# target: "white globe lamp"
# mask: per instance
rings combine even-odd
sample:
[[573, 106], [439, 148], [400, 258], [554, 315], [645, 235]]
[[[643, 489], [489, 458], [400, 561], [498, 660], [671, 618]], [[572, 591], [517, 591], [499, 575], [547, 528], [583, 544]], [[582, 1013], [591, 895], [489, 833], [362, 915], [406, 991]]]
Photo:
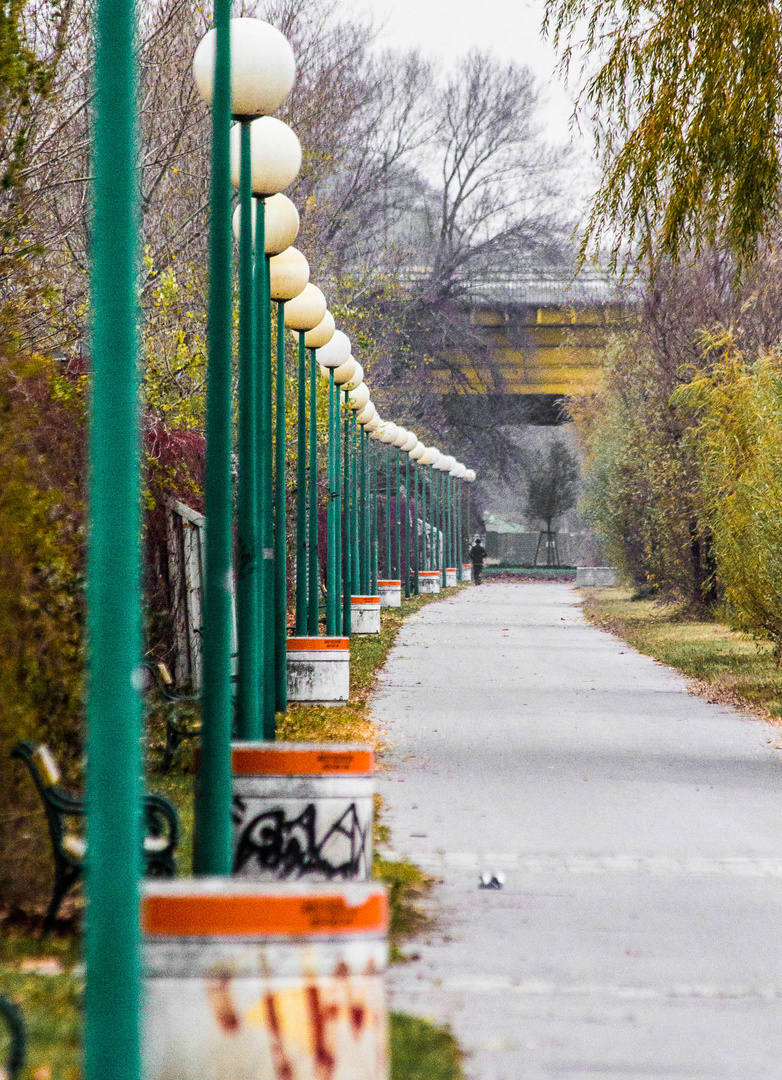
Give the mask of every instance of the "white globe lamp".
[[335, 384], [341, 387], [346, 383], [349, 382], [358, 365], [353, 357], [349, 356], [347, 360], [334, 370]]
[[324, 317], [327, 309], [327, 305], [325, 297], [321, 290], [309, 282], [299, 294], [285, 305], [284, 318], [285, 326], [298, 332], [311, 330], [319, 324]]
[[[235, 18], [230, 20], [231, 83], [231, 112], [234, 117], [241, 118], [261, 116], [276, 111], [290, 92], [295, 79], [296, 67], [294, 55], [290, 45], [282, 33], [268, 23], [255, 18]], [[216, 29], [211, 29], [202, 39], [195, 51], [193, 62], [193, 76], [200, 95], [209, 107], [213, 104], [216, 39]]]
[[348, 393], [348, 399], [347, 404], [354, 412], [358, 412], [362, 411], [370, 400], [370, 391], [366, 384], [362, 383]]
[[[276, 194], [291, 184], [298, 174], [301, 164], [302, 153], [298, 137], [288, 125], [274, 117], [262, 116], [250, 124], [250, 162], [252, 191], [254, 195], [264, 197]], [[230, 135], [230, 150], [231, 180], [234, 187], [240, 188], [240, 159], [241, 125], [233, 125]]]
[[335, 334], [335, 322], [333, 317], [327, 309], [322, 319], [314, 328], [305, 332], [304, 343], [306, 348], [311, 348], [320, 349], [326, 346]]
[[323, 368], [335, 370], [335, 382], [337, 370], [347, 361], [351, 354], [351, 347], [350, 340], [342, 330], [335, 330], [329, 340], [317, 349], [316, 358]]
[[290, 247], [269, 260], [270, 293], [272, 300], [285, 302], [292, 300], [303, 291], [309, 280], [309, 265], [304, 255], [294, 247]]
[[356, 366], [352, 375], [342, 385], [343, 390], [353, 391], [354, 390], [364, 383], [364, 373], [361, 364], [354, 360]]
[[265, 251], [267, 255], [277, 255], [295, 243], [298, 234], [300, 223], [298, 211], [294, 203], [281, 191], [265, 199], [264, 223]]

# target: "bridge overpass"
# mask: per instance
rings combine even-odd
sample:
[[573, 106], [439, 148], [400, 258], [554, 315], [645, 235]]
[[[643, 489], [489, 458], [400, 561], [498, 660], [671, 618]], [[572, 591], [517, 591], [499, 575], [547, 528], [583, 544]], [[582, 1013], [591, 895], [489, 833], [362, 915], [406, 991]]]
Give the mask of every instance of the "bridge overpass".
[[530, 275], [517, 274], [487, 277], [472, 282], [462, 295], [462, 302], [469, 308], [471, 324], [477, 329], [478, 348], [444, 351], [437, 359], [435, 372], [445, 396], [469, 394], [488, 395], [508, 414], [508, 421], [521, 420], [543, 423], [559, 422], [561, 401], [569, 395], [595, 392], [611, 332], [627, 315], [627, 303], [614, 280], [604, 275], [584, 274], [573, 280], [570, 274]]

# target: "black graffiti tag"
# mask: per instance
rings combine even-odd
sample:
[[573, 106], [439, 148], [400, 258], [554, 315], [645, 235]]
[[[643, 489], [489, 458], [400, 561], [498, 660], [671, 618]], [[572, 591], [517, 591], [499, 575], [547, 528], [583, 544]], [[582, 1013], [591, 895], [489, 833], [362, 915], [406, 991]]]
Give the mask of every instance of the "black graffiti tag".
[[366, 847], [369, 827], [362, 827], [355, 803], [351, 803], [343, 813], [318, 836], [318, 803], [309, 803], [297, 817], [288, 819], [284, 808], [266, 810], [248, 820], [244, 820], [245, 800], [239, 797], [234, 799], [234, 823], [241, 827], [234, 860], [234, 873], [240, 872], [247, 864], [255, 862], [261, 870], [273, 872], [280, 879], [317, 874], [329, 879], [338, 878], [351, 879], [368, 872]]

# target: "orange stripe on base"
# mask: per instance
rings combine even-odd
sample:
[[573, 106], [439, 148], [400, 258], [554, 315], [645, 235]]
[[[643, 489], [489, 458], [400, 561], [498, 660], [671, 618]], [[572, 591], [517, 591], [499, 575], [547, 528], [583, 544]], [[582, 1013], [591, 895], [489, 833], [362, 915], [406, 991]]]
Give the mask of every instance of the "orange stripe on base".
[[289, 651], [329, 650], [349, 651], [349, 638], [337, 637], [316, 637], [293, 637], [287, 638], [286, 644]]
[[380, 596], [354, 596], [350, 597], [353, 604], [380, 604]]
[[142, 898], [141, 919], [143, 932], [150, 936], [193, 937], [214, 936], [326, 936], [357, 933], [386, 933], [388, 925], [388, 903], [384, 894], [379, 892], [368, 897], [362, 904], [352, 906], [340, 895], [315, 896], [243, 895], [190, 895], [150, 896]]
[[309, 749], [305, 748], [283, 749], [277, 746], [262, 747], [233, 747], [231, 753], [231, 767], [233, 775], [317, 775], [370, 774], [374, 772], [374, 752], [370, 749]]
[[419, 571], [419, 577], [436, 577], [440, 576], [441, 572], [442, 571], [434, 570], [432, 571]]
[[385, 581], [379, 580], [377, 583], [379, 587], [397, 587], [401, 588], [401, 580], [389, 580]]

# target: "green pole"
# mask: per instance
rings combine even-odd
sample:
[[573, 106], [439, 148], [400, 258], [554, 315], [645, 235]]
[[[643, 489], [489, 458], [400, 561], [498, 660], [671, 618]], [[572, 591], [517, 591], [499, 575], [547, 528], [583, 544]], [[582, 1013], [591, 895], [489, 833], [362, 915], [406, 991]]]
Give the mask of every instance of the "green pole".
[[349, 637], [351, 633], [352, 608], [351, 601], [353, 569], [352, 535], [351, 490], [350, 486], [351, 470], [350, 435], [349, 422], [350, 412], [348, 404], [348, 391], [345, 391], [344, 406], [344, 455], [342, 512], [343, 560], [343, 619], [342, 634]]
[[368, 435], [363, 426], [360, 424], [360, 437], [364, 464], [365, 478], [364, 532], [365, 570], [365, 582], [367, 594], [372, 594], [372, 549], [371, 533], [372, 511], [372, 490], [370, 470], [370, 456]]
[[445, 487], [445, 474], [441, 469], [438, 474], [441, 529], [442, 537], [441, 552], [442, 574], [442, 584], [444, 587], [446, 580], [446, 576], [445, 572], [447, 564], [447, 513]]
[[421, 513], [422, 521], [422, 565], [424, 570], [429, 569], [428, 553], [429, 547], [427, 516], [427, 500], [428, 496], [427, 487], [427, 466], [420, 466]]
[[420, 586], [419, 577], [421, 550], [421, 541], [419, 537], [420, 503], [420, 497], [419, 493], [420, 485], [420, 468], [417, 461], [413, 462], [414, 502], [413, 528], [414, 544], [414, 558], [413, 591], [416, 596], [420, 594]]
[[[230, 750], [232, 718], [231, 655], [232, 499], [232, 398], [231, 375], [232, 345], [232, 285], [230, 143], [230, 0], [215, 0], [216, 56], [212, 118], [212, 166], [210, 204], [210, 277], [208, 323], [208, 358], [205, 489], [206, 540], [202, 630], [203, 666], [201, 759], [195, 785], [194, 873], [229, 875], [232, 864], [232, 788]], [[99, 1068], [96, 1076], [87, 1071], [88, 1080], [103, 1080], [107, 1074]], [[116, 200], [112, 191], [112, 214]], [[113, 948], [104, 954], [113, 958]], [[113, 1061], [118, 1057], [112, 1044]], [[112, 43], [112, 57], [118, 45]]]
[[287, 711], [287, 535], [286, 512], [286, 410], [284, 302], [277, 303], [276, 382], [275, 491], [275, 529], [274, 533], [275, 609], [274, 629], [275, 641], [275, 698], [276, 710], [283, 713]]
[[401, 486], [400, 463], [400, 450], [392, 445], [390, 450], [394, 453], [395, 463], [395, 573], [401, 581], [402, 575], [401, 550]]
[[341, 402], [339, 386], [335, 384], [335, 412], [334, 423], [335, 439], [334, 460], [336, 497], [335, 502], [335, 575], [336, 579], [335, 594], [335, 600], [336, 610], [335, 614], [337, 635], [343, 633], [343, 611], [342, 590], [343, 586], [342, 563], [342, 546], [343, 542], [342, 517], [343, 500], [342, 494], [341, 457]]
[[267, 741], [275, 740], [276, 685], [275, 580], [273, 443], [271, 331], [270, 258], [265, 251], [265, 201], [257, 198], [256, 259], [256, 271], [260, 285], [257, 315], [259, 322], [260, 417], [259, 432], [259, 499], [260, 521], [259, 537], [260, 549], [260, 588], [262, 687], [262, 738]]
[[445, 502], [447, 547], [446, 554], [446, 567], [453, 567], [452, 515], [452, 486], [450, 474], [446, 472], [444, 475], [444, 482]]
[[388, 446], [385, 456], [385, 523], [386, 527], [385, 531], [386, 535], [385, 553], [386, 559], [386, 576], [389, 580], [393, 579], [392, 551], [391, 532], [391, 450]]
[[317, 636], [319, 628], [319, 573], [318, 550], [318, 473], [317, 450], [317, 365], [315, 349], [310, 349], [310, 403], [309, 440], [309, 511], [308, 534], [309, 557], [308, 576], [308, 631], [311, 636]]
[[368, 439], [367, 444], [370, 474], [371, 524], [371, 540], [370, 544], [371, 558], [371, 572], [370, 591], [371, 595], [378, 595], [378, 547], [377, 543], [378, 525], [378, 490], [377, 457], [376, 450]]
[[240, 124], [241, 139], [240, 174], [240, 207], [239, 287], [240, 297], [239, 326], [239, 473], [237, 505], [238, 564], [237, 608], [239, 658], [237, 696], [239, 736], [243, 739], [261, 738], [262, 688], [262, 651], [260, 613], [259, 518], [258, 428], [259, 424], [258, 366], [255, 351], [256, 320], [254, 299], [250, 138], [250, 122], [243, 119]]
[[360, 505], [358, 475], [359, 461], [356, 414], [349, 406], [349, 417], [351, 444], [351, 542], [352, 560], [351, 591], [353, 595], [359, 595], [361, 591], [361, 558], [362, 554], [359, 538], [359, 509]]
[[368, 595], [370, 587], [369, 531], [368, 527], [369, 511], [368, 477], [366, 443], [366, 434], [362, 426], [356, 420], [359, 455], [360, 485], [359, 520], [359, 540], [361, 552], [359, 589], [362, 595]]
[[300, 332], [298, 346], [297, 448], [296, 563], [296, 636], [306, 636], [308, 632], [307, 603], [307, 530], [306, 479], [306, 351], [304, 339], [304, 332]]
[[457, 579], [460, 585], [463, 580], [463, 528], [462, 505], [462, 483], [460, 479], [455, 485], [456, 491], [456, 518]]
[[459, 579], [458, 553], [457, 550], [457, 518], [456, 514], [457, 498], [457, 486], [455, 477], [450, 477], [449, 481], [450, 491], [450, 509], [451, 531], [452, 564], [456, 570], [457, 574], [457, 582]]
[[410, 508], [409, 485], [409, 455], [400, 450], [400, 454], [404, 453], [404, 490], [405, 494], [404, 505], [403, 544], [402, 572], [403, 586], [405, 598], [410, 598]]
[[336, 555], [336, 521], [337, 499], [334, 456], [336, 444], [335, 423], [335, 395], [334, 368], [329, 368], [328, 427], [328, 496], [327, 519], [327, 623], [326, 632], [328, 636], [335, 636], [337, 632], [337, 611], [338, 605], [337, 594]]
[[434, 465], [430, 465], [427, 479], [429, 484], [429, 552], [427, 557], [428, 561], [427, 569], [431, 570], [435, 569], [434, 562], [434, 556], [435, 548], [434, 544], [436, 523], [434, 513]]
[[442, 509], [442, 474], [440, 470], [434, 469], [433, 474], [433, 480], [435, 488], [435, 502], [438, 530], [437, 529], [436, 568], [441, 572], [441, 587], [444, 583], [444, 550], [443, 552], [444, 538], [443, 520]]
[[440, 470], [440, 506], [442, 529], [442, 542], [441, 549], [442, 571], [442, 585], [446, 586], [446, 569], [447, 563], [446, 558], [447, 554], [446, 550], [447, 542], [447, 512], [446, 489], [446, 477], [444, 472]]
[[138, 881], [140, 873], [141, 672], [140, 487], [138, 397], [139, 393], [137, 285], [138, 235], [134, 37], [134, 6], [118, 0], [99, 0], [96, 24], [96, 108], [93, 149], [94, 185], [94, 218], [92, 236], [93, 365], [90, 440], [90, 519], [88, 576], [89, 664], [87, 817], [90, 858], [87, 867], [88, 902], [86, 956], [87, 965], [85, 1075], [91, 1080], [137, 1080], [140, 1074]]

